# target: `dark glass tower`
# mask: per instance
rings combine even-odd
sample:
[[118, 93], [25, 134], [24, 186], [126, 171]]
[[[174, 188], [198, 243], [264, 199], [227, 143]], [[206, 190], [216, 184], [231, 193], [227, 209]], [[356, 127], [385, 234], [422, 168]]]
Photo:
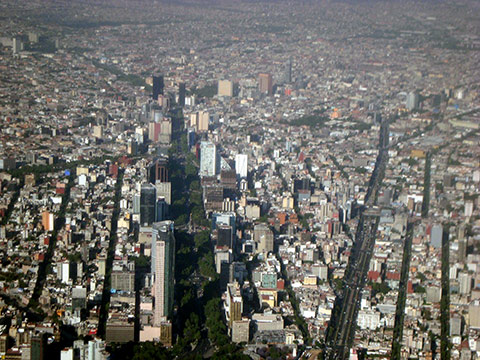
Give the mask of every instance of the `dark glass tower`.
[[156, 189], [154, 185], [150, 184], [142, 184], [141, 188], [140, 201], [140, 219], [141, 225], [147, 224], [150, 225], [155, 222], [156, 206]]
[[180, 83], [179, 86], [179, 98], [178, 102], [179, 106], [183, 107], [185, 106], [185, 102], [186, 90], [185, 83]]
[[153, 93], [152, 91], [153, 99], [156, 100], [157, 100], [159, 95], [163, 95], [164, 93], [164, 80], [163, 76], [153, 76]]

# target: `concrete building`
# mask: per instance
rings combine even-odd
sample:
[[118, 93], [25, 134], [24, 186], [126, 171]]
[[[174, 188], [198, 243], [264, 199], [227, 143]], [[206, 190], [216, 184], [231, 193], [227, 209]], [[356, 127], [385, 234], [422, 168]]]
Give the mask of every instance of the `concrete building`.
[[419, 105], [419, 95], [413, 92], [411, 92], [407, 95], [406, 102], [406, 108], [410, 111], [417, 109]]
[[233, 322], [231, 333], [232, 342], [236, 343], [240, 343], [243, 342], [248, 343], [249, 339], [249, 335], [250, 321], [249, 319], [243, 319], [241, 320], [237, 320]]
[[218, 96], [224, 96], [233, 97], [233, 82], [229, 80], [219, 80], [218, 83], [218, 93], [217, 91]]
[[441, 224], [436, 224], [432, 226], [430, 238], [430, 245], [436, 249], [440, 249], [442, 246], [443, 228]]
[[267, 73], [260, 73], [258, 77], [259, 90], [262, 94], [271, 95], [273, 94], [273, 82], [272, 75]]
[[259, 224], [254, 226], [254, 240], [257, 244], [257, 248], [258, 252], [262, 252], [266, 253], [274, 251], [274, 238], [273, 233], [270, 229], [267, 224]]
[[219, 173], [220, 165], [220, 156], [218, 155], [216, 146], [213, 142], [202, 141], [200, 148], [200, 173], [199, 171], [200, 176], [214, 176]]
[[242, 178], [246, 178], [248, 173], [248, 155], [244, 154], [237, 154], [235, 158], [235, 169], [237, 177]]
[[164, 221], [162, 222], [154, 223], [152, 227], [152, 265], [154, 280], [154, 287], [153, 291], [154, 297], [154, 303], [153, 326], [160, 326], [166, 319], [172, 315], [173, 309], [174, 285], [174, 263], [175, 249], [174, 226], [173, 221]]
[[226, 302], [225, 303], [226, 317], [228, 325], [231, 328], [235, 320], [236, 321], [241, 320], [242, 316], [243, 308], [243, 301], [242, 296], [240, 290], [239, 284], [235, 282], [236, 283], [229, 283], [227, 286]]

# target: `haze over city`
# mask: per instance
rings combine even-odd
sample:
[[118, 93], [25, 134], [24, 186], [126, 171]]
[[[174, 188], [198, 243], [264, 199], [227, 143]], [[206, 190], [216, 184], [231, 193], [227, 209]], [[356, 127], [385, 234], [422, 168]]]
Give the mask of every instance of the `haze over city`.
[[0, 358], [5, 360], [228, 359], [479, 359], [480, 351], [480, 1], [230, 1], [22, 0], [0, 2]]

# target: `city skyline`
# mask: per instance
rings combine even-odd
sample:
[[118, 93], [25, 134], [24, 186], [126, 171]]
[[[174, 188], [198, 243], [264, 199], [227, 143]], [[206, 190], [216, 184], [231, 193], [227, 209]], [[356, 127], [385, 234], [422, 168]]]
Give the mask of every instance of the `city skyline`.
[[170, 359], [480, 359], [480, 10], [478, 1], [444, 2], [377, 1], [373, 2], [257, 1], [61, 1], [22, 0], [1, 2], [0, 41], [0, 359], [104, 360], [149, 358]]

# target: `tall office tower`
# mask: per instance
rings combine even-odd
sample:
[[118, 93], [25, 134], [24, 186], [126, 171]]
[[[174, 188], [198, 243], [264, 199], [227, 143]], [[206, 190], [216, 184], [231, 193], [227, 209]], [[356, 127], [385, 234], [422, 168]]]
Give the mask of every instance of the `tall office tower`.
[[430, 235], [430, 245], [434, 247], [435, 249], [439, 249], [442, 247], [443, 227], [441, 224], [436, 224], [432, 226], [432, 227]]
[[54, 229], [54, 215], [51, 213], [47, 211], [43, 211], [42, 214], [42, 225], [45, 231], [53, 231]]
[[155, 186], [157, 191], [157, 198], [163, 197], [168, 205], [171, 205], [171, 182], [162, 182], [158, 180], [155, 182]]
[[243, 312], [243, 301], [240, 290], [239, 284], [235, 282], [236, 283], [230, 283], [227, 285], [226, 308], [226, 316], [229, 327], [231, 327], [234, 321], [240, 320]]
[[230, 225], [218, 224], [217, 227], [217, 246], [227, 246], [228, 248], [233, 249], [234, 244], [233, 243], [233, 237], [232, 228]]
[[201, 153], [200, 156], [200, 176], [215, 176], [219, 172], [220, 164], [220, 157], [217, 153], [216, 145], [211, 142], [207, 141], [202, 141], [200, 148]]
[[292, 61], [290, 57], [285, 64], [284, 73], [284, 82], [288, 84], [289, 83], [291, 83], [292, 79]]
[[191, 148], [195, 143], [195, 129], [190, 127], [189, 127], [187, 131], [187, 135], [188, 147]]
[[208, 131], [210, 114], [208, 112], [204, 111], [200, 111], [198, 114], [197, 131], [200, 132], [204, 132]]
[[156, 203], [156, 222], [164, 221], [166, 218], [168, 211], [168, 205], [165, 199], [166, 198], [161, 197], [160, 199], [159, 197]]
[[140, 214], [140, 200], [141, 198], [139, 194], [134, 194], [132, 201], [133, 213], [134, 214]]
[[170, 144], [171, 140], [172, 132], [172, 126], [173, 126], [171, 118], [164, 118], [160, 123], [161, 127], [160, 128], [160, 132], [158, 137], [158, 141], [163, 144]]
[[173, 310], [174, 290], [174, 264], [175, 248], [174, 225], [173, 221], [158, 222], [153, 224], [152, 235], [152, 266], [154, 270], [153, 274], [154, 278], [154, 303], [153, 326], [159, 326], [172, 315]]
[[233, 82], [229, 80], [219, 80], [218, 83], [218, 96], [225, 96], [232, 97], [233, 95]]
[[155, 184], [157, 180], [161, 182], [168, 182], [168, 167], [167, 160], [165, 159], [156, 159], [149, 167], [149, 181], [150, 183]]
[[235, 234], [236, 230], [236, 216], [234, 212], [226, 212], [218, 213], [218, 212], [212, 214], [212, 230], [216, 229], [217, 225], [221, 224], [228, 225], [232, 227], [232, 233]]
[[15, 54], [19, 53], [22, 49], [22, 43], [20, 38], [14, 37], [12, 41], [12, 49], [14, 54]]
[[472, 279], [471, 275], [466, 272], [462, 272], [458, 275], [459, 289], [459, 293], [463, 295], [469, 295], [471, 291], [471, 287]]
[[272, 95], [273, 93], [273, 84], [272, 75], [267, 73], [260, 73], [258, 77], [259, 87], [259, 91], [263, 94]]
[[272, 252], [274, 248], [274, 238], [273, 233], [270, 229], [267, 224], [259, 224], [254, 226], [254, 240], [258, 245], [258, 252], [263, 252], [265, 253]]
[[129, 139], [127, 143], [127, 153], [134, 156], [137, 155], [138, 149], [138, 145], [137, 141], [133, 139]]
[[247, 177], [248, 169], [248, 155], [244, 154], [237, 154], [235, 158], [235, 169], [236, 173], [239, 178], [245, 178]]
[[163, 76], [153, 76], [153, 87], [152, 96], [155, 101], [158, 100], [158, 96], [164, 94], [164, 80]]
[[155, 222], [156, 206], [156, 199], [157, 201], [156, 193], [156, 189], [154, 185], [150, 184], [141, 184], [140, 205], [140, 221], [141, 225], [146, 225], [144, 224], [150, 225]]
[[161, 133], [161, 123], [159, 122], [151, 122], [149, 123], [148, 132], [148, 137], [150, 141], [154, 142], [158, 142], [160, 133]]
[[406, 106], [407, 110], [411, 111], [418, 108], [419, 104], [419, 95], [413, 92], [411, 92], [407, 95], [406, 102]]
[[464, 262], [466, 258], [467, 250], [467, 243], [466, 239], [460, 239], [458, 245], [458, 259], [460, 262]]
[[182, 107], [186, 106], [185, 105], [186, 89], [185, 83], [181, 82], [183, 83], [179, 83], [179, 91], [178, 104]]
[[42, 360], [46, 358], [45, 356], [45, 352], [47, 344], [47, 334], [42, 332], [42, 333], [35, 335], [32, 336], [30, 340], [31, 350], [30, 355], [32, 360]]

